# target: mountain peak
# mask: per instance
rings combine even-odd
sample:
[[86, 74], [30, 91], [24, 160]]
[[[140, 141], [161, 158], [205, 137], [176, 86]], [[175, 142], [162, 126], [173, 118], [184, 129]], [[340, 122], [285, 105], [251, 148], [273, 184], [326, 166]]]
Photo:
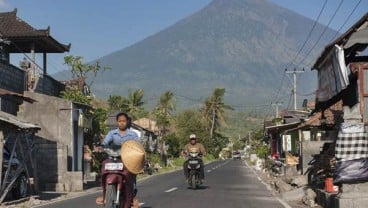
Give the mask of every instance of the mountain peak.
[[[265, 0], [214, 0], [204, 8], [197, 12], [162, 31], [120, 51], [108, 55], [100, 59], [101, 64], [111, 66], [112, 70], [107, 71], [95, 81], [94, 91], [100, 96], [106, 97], [110, 94], [126, 94], [129, 88], [136, 88], [143, 89], [148, 97], [155, 97], [167, 90], [171, 90], [178, 94], [195, 99], [209, 95], [215, 87], [226, 87], [226, 100], [232, 104], [256, 104], [267, 101], [273, 95], [275, 86], [279, 85], [285, 67], [300, 48], [305, 38], [307, 31], [313, 26], [313, 21]], [[311, 76], [305, 73], [305, 83], [301, 80], [301, 88], [310, 91], [316, 87], [315, 82], [311, 81]], [[306, 48], [310, 47], [318, 37], [314, 35], [306, 46]], [[317, 25], [316, 34], [323, 29], [322, 25]], [[328, 41], [327, 36], [322, 40], [321, 47]], [[332, 35], [336, 32], [329, 29], [328, 34]], [[193, 105], [193, 101], [186, 100], [188, 105]], [[305, 54], [301, 53], [300, 58]]]

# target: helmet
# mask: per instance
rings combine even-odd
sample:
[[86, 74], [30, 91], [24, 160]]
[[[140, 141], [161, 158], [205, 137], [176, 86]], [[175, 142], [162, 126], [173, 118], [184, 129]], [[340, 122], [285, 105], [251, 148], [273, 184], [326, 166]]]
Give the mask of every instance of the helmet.
[[194, 134], [192, 134], [188, 137], [191, 139], [196, 139], [196, 135]]

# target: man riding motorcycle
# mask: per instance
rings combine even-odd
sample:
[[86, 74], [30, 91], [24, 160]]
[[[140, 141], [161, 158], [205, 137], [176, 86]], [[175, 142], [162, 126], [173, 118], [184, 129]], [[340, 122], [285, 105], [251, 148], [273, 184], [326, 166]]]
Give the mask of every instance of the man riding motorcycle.
[[[102, 143], [101, 145], [104, 146], [115, 146], [116, 148], [120, 148], [121, 144], [126, 141], [129, 140], [134, 140], [140, 142], [140, 140], [136, 132], [133, 131], [129, 129], [131, 126], [131, 118], [125, 113], [118, 113], [116, 116], [116, 120], [119, 128], [109, 131]], [[130, 190], [128, 194], [131, 196], [133, 205], [134, 207], [138, 207], [138, 200], [136, 197], [136, 175], [132, 173], [129, 173], [128, 175], [126, 184], [130, 187]], [[104, 185], [103, 188], [103, 196], [101, 196], [97, 197], [96, 202], [97, 205], [103, 205], [105, 200], [105, 193], [106, 191]]]
[[[206, 151], [204, 147], [201, 143], [197, 142], [197, 138], [195, 134], [191, 134], [189, 138], [190, 138], [190, 142], [187, 144], [185, 146], [183, 150], [183, 155], [187, 156], [191, 149], [195, 148], [199, 149], [200, 153], [200, 155], [204, 156], [206, 155]], [[200, 166], [200, 173], [199, 177], [200, 183], [203, 183], [204, 181], [204, 167], [203, 160], [201, 159], [199, 160]], [[186, 160], [183, 165], [184, 174], [187, 181], [188, 181], [188, 164], [189, 160]]]

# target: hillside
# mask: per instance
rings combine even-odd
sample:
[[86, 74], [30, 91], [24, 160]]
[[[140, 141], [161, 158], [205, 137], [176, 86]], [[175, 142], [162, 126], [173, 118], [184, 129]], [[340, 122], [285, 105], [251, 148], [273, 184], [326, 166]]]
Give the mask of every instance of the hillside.
[[[155, 104], [155, 99], [164, 91], [169, 90], [174, 91], [178, 96], [178, 102], [186, 107], [191, 107], [195, 106], [212, 92], [215, 87], [226, 87], [226, 102], [235, 105], [247, 105], [262, 104], [270, 102], [276, 88], [278, 88], [285, 68], [300, 48], [313, 24], [313, 20], [307, 18], [265, 0], [214, 0], [203, 9], [167, 28], [133, 45], [100, 58], [101, 64], [113, 67], [95, 81], [93, 90], [98, 96], [107, 97], [111, 94], [126, 95], [129, 88], [135, 89], [140, 88], [146, 92], [147, 103]], [[298, 88], [300, 92], [312, 92], [316, 87], [316, 74], [307, 69], [298, 82]], [[317, 24], [316, 30], [306, 46], [307, 50], [314, 44], [325, 26]], [[319, 49], [325, 46], [335, 31], [329, 29], [319, 45]], [[286, 104], [290, 97], [285, 97]], [[303, 52], [300, 57], [304, 56]]]

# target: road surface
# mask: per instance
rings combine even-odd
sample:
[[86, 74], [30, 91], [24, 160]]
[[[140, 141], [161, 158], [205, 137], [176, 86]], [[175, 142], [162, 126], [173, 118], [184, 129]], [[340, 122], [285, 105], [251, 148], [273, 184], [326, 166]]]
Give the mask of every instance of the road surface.
[[[141, 208], [207, 208], [220, 208], [224, 207], [229, 208], [260, 208], [264, 207], [281, 208], [285, 207], [278, 199], [274, 197], [264, 184], [258, 180], [257, 176], [245, 165], [244, 161], [238, 160], [230, 160], [217, 161], [210, 164], [206, 165], [205, 171], [206, 179], [201, 189], [193, 190], [189, 188], [184, 179], [182, 171], [178, 171], [155, 176], [149, 178], [138, 182], [138, 196], [141, 204]], [[44, 208], [63, 208], [67, 207], [80, 208], [84, 207], [93, 208], [99, 208], [95, 204], [95, 198], [101, 193], [99, 192], [43, 206], [37, 206]]]

